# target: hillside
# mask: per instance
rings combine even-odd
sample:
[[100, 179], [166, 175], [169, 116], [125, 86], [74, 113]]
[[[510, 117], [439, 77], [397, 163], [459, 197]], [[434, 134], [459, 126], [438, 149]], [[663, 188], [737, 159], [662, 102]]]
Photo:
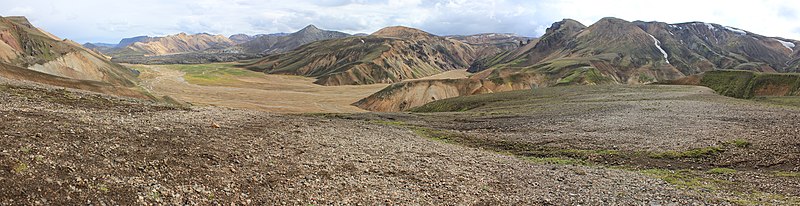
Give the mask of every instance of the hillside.
[[101, 55], [86, 49], [74, 42], [66, 39], [62, 40], [33, 26], [25, 17], [0, 17], [0, 67], [3, 78], [32, 81], [41, 83], [73, 88], [84, 89], [105, 93], [139, 97], [146, 97], [142, 93], [128, 91], [124, 88], [135, 88], [136, 76], [131, 70], [111, 62]]
[[249, 41], [240, 44], [235, 47], [227, 49], [244, 53], [263, 54], [271, 54], [287, 52], [309, 43], [321, 40], [342, 38], [350, 36], [349, 34], [335, 31], [322, 30], [313, 25], [308, 25], [308, 26], [294, 33], [288, 34], [280, 33], [276, 34], [260, 35]]
[[188, 35], [184, 33], [179, 33], [179, 34], [162, 37], [157, 37], [148, 41], [140, 42], [136, 42], [128, 46], [132, 51], [146, 55], [159, 55], [180, 53], [200, 51], [215, 48], [224, 48], [235, 45], [235, 43], [226, 37], [219, 35], [213, 35], [202, 33], [200, 34]]
[[738, 70], [716, 70], [702, 73], [671, 81], [664, 82], [667, 84], [688, 85], [695, 85], [708, 87], [714, 90], [719, 94], [732, 97], [749, 99], [750, 98], [768, 96], [768, 97], [787, 96], [800, 96], [800, 74], [794, 73], [767, 73]]
[[223, 49], [238, 44], [225, 36], [218, 35], [214, 35], [203, 33], [191, 35], [184, 33], [178, 34], [159, 37], [140, 36], [122, 39], [118, 44], [113, 45], [98, 43], [88, 43], [84, 44], [85, 47], [109, 56], [116, 58], [126, 57], [128, 58], [138, 56], [155, 56], [199, 52], [211, 49]]
[[414, 79], [440, 73], [447, 70], [466, 69], [475, 56], [475, 52], [472, 47], [459, 41], [433, 35], [420, 30], [404, 27], [387, 27], [367, 36], [327, 40], [314, 42], [287, 53], [269, 56], [242, 66], [249, 69], [274, 74], [286, 74], [299, 75], [317, 78], [315, 83], [323, 85], [348, 85], [398, 82], [407, 79]]
[[244, 34], [235, 34], [228, 37], [228, 38], [235, 43], [238, 44], [244, 43], [255, 39], [257, 37]]
[[[644, 83], [662, 80], [669, 80], [706, 71], [721, 69], [738, 69], [769, 72], [785, 72], [796, 71], [798, 67], [789, 64], [797, 57], [793, 56], [797, 41], [774, 37], [767, 37], [735, 28], [715, 24], [696, 22], [673, 24], [658, 22], [631, 22], [614, 18], [605, 18], [587, 28], [575, 27], [559, 35], [555, 30], [551, 30], [542, 37], [541, 43], [526, 51], [516, 51], [523, 54], [487, 63], [483, 68], [521, 70], [531, 71], [548, 64], [563, 63], [566, 58], [572, 61], [547, 71], [551, 73], [558, 70], [583, 67], [583, 65], [597, 69], [606, 77], [613, 79], [619, 83]], [[561, 24], [580, 24], [566, 19], [550, 28], [556, 28]]]
[[513, 34], [489, 33], [483, 33], [485, 34], [463, 35], [458, 35], [446, 36], [447, 38], [451, 38], [468, 44], [473, 47], [476, 52], [476, 59], [492, 56], [502, 52], [515, 50], [518, 48], [528, 44], [534, 44], [538, 40]]
[[[724, 69], [735, 69], [765, 72], [789, 72], [796, 71], [800, 62], [795, 48], [800, 42], [778, 37], [767, 37], [738, 29], [715, 24], [694, 22], [677, 24], [669, 24], [658, 22], [630, 22], [615, 18], [604, 18], [587, 27], [576, 21], [568, 19], [552, 24], [538, 40], [514, 50], [477, 60], [470, 66], [470, 71], [475, 72], [470, 81], [484, 81], [491, 80], [497, 83], [512, 84], [521, 89], [525, 85], [537, 87], [596, 84], [643, 84], [677, 79], [708, 71]], [[432, 100], [418, 96], [405, 96], [404, 92], [383, 91], [356, 103], [362, 108], [385, 109], [396, 111], [400, 107], [386, 107], [387, 102], [416, 102], [401, 108], [410, 108]], [[456, 96], [496, 92], [493, 87], [485, 87], [466, 94], [460, 94]], [[392, 86], [399, 91], [415, 91], [428, 88], [403, 88]], [[465, 85], [452, 85], [452, 83], [443, 82], [437, 84], [448, 84], [452, 87], [465, 87]]]

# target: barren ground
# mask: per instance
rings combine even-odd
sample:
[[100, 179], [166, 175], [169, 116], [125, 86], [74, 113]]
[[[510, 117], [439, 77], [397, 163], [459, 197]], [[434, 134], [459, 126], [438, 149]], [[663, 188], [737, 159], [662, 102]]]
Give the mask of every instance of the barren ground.
[[[691, 86], [596, 86], [560, 87], [471, 96], [437, 101], [410, 113], [283, 114], [261, 111], [302, 112], [305, 105], [316, 111], [347, 112], [345, 98], [335, 98], [335, 92], [368, 91], [364, 88], [345, 89], [312, 85], [309, 79], [287, 76], [261, 76], [224, 68], [206, 67], [199, 73], [183, 68], [151, 67], [143, 69], [144, 85], [162, 95], [173, 95], [185, 101], [258, 110], [200, 106], [186, 108], [0, 80], [0, 204], [34, 205], [39, 204], [219, 204], [282, 205], [334, 204], [557, 205], [688, 205], [694, 204], [791, 205], [800, 203], [800, 144], [799, 107], [718, 96], [708, 88]], [[319, 97], [333, 107], [309, 106], [308, 96]], [[184, 76], [200, 85], [186, 83]], [[286, 100], [270, 102], [285, 95]]]
[[441, 100], [417, 109], [418, 113], [367, 113], [337, 116], [341, 118], [368, 120], [410, 129], [446, 142], [529, 158], [535, 161], [562, 164], [586, 164], [629, 169], [661, 178], [681, 188], [712, 196], [722, 196], [726, 199], [741, 204], [800, 204], [800, 123], [800, 107], [763, 101], [736, 99], [715, 94], [710, 88], [692, 86], [630, 86], [608, 85], [557, 87], [481, 95]]
[[536, 163], [516, 157], [430, 139], [406, 128], [369, 121], [337, 118], [315, 115], [289, 115], [214, 107], [197, 107], [187, 110], [135, 101], [47, 88], [1, 84], [0, 89], [0, 145], [3, 149], [0, 153], [0, 204], [71, 204], [225, 204], [280, 205], [335, 204], [431, 204], [462, 205], [469, 204], [492, 205], [596, 204], [647, 205], [720, 203], [725, 201], [713, 196], [700, 196], [680, 190], [661, 180], [633, 171], [592, 166]]

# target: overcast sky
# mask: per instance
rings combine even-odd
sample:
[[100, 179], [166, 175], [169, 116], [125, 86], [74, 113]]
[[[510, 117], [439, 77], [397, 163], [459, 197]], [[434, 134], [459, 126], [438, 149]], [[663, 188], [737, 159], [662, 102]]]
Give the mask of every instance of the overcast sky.
[[397, 25], [416, 27], [438, 35], [485, 33], [489, 32], [512, 33], [536, 37], [540, 36], [551, 23], [566, 18], [576, 19], [588, 26], [603, 17], [611, 16], [629, 20], [660, 21], [670, 23], [701, 21], [736, 27], [767, 36], [777, 36], [800, 40], [800, 3], [791, 0], [757, 1], [672, 0], [668, 1], [620, 0], [616, 1], [590, 0], [412, 0], [172, 0], [124, 0], [0, 0], [0, 16], [24, 15], [34, 24], [60, 37], [82, 42], [102, 42], [117, 43], [121, 38], [142, 35], [159, 36], [182, 32], [191, 33], [207, 33], [229, 35], [239, 33], [253, 34], [287, 32], [293, 32], [311, 24], [324, 29], [355, 33], [371, 33], [383, 27]]

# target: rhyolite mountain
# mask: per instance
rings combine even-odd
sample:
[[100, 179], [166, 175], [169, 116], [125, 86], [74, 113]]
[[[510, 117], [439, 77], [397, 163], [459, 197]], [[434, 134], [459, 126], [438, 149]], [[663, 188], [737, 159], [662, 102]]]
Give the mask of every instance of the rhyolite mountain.
[[185, 33], [179, 33], [179, 34], [157, 37], [141, 36], [122, 39], [118, 44], [113, 47], [108, 47], [101, 44], [88, 43], [83, 45], [86, 47], [112, 57], [139, 56], [152, 56], [198, 52], [213, 49], [222, 49], [236, 45], [236, 43], [227, 37], [220, 35], [214, 35], [203, 33], [190, 35]]
[[[594, 24], [585, 28], [574, 20], [565, 20], [554, 24], [536, 45], [493, 57], [493, 61], [485, 61], [478, 67], [493, 70], [519, 70], [517, 71], [569, 74], [576, 70], [593, 71], [600, 74], [597, 79], [610, 79], [617, 83], [644, 83], [678, 78], [707, 71], [722, 69], [736, 69], [769, 72], [788, 72], [797, 71], [797, 66], [790, 65], [796, 57], [795, 48], [798, 41], [776, 37], [767, 37], [739, 29], [716, 24], [697, 22], [670, 24], [659, 22], [630, 22], [615, 18], [604, 18]], [[588, 83], [594, 83], [581, 74], [576, 76]]]
[[495, 55], [502, 52], [513, 50], [531, 43], [535, 44], [537, 40], [536, 38], [531, 38], [520, 36], [515, 34], [493, 33], [482, 33], [484, 34], [464, 35], [454, 35], [446, 36], [447, 38], [451, 38], [468, 44], [474, 48], [476, 52], [476, 58], [479, 59]]
[[308, 25], [308, 26], [294, 33], [288, 34], [281, 33], [265, 35], [260, 35], [249, 41], [241, 43], [233, 48], [227, 49], [245, 53], [264, 54], [270, 54], [287, 52], [309, 43], [321, 40], [334, 39], [347, 37], [352, 35], [343, 32], [324, 30], [320, 29], [313, 25]]
[[104, 93], [134, 97], [147, 98], [147, 95], [136, 88], [136, 76], [133, 71], [111, 62], [103, 56], [85, 48], [75, 42], [65, 39], [61, 39], [34, 26], [24, 17], [16, 16], [12, 17], [0, 17], [0, 77], [9, 79], [24, 80], [64, 87], [82, 89]]
[[220, 49], [236, 45], [236, 43], [224, 36], [220, 35], [213, 35], [205, 33], [190, 35], [183, 33], [179, 33], [179, 34], [153, 38], [146, 41], [132, 43], [126, 47], [130, 49], [136, 53], [140, 53], [146, 55], [159, 55], [181, 53], [203, 51], [209, 49]]
[[611, 17], [602, 19], [588, 27], [576, 21], [568, 19], [552, 24], [538, 40], [518, 48], [473, 61], [469, 71], [476, 72], [469, 79], [453, 80], [429, 80], [398, 83], [356, 103], [361, 108], [382, 111], [400, 111], [438, 99], [467, 95], [549, 86], [579, 84], [638, 84], [678, 79], [703, 72], [724, 69], [735, 69], [765, 72], [796, 72], [800, 63], [798, 52], [799, 41], [777, 37], [768, 37], [736, 28], [709, 23], [695, 22], [672, 24], [657, 22], [627, 21]]
[[475, 57], [475, 50], [469, 45], [457, 40], [438, 36], [416, 29], [405, 27], [397, 26], [384, 28], [368, 36], [357, 36], [345, 38], [319, 41], [307, 44], [287, 53], [272, 55], [244, 65], [248, 69], [274, 74], [284, 74], [299, 75], [317, 78], [315, 83], [323, 85], [349, 85], [383, 83], [393, 83], [408, 79], [415, 79], [440, 73], [447, 70], [466, 69]]
[[256, 38], [255, 36], [251, 36], [246, 34], [235, 34], [228, 37], [230, 40], [237, 44], [245, 43], [246, 42], [251, 41]]

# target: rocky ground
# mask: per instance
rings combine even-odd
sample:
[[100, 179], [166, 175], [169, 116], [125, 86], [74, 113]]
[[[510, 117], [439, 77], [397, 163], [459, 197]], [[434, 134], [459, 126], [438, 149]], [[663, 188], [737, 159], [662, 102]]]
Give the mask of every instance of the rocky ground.
[[217, 204], [283, 205], [316, 204], [433, 204], [528, 205], [567, 204], [676, 205], [718, 203], [727, 204], [724, 200], [711, 196], [701, 196], [679, 189], [659, 179], [634, 171], [596, 166], [538, 163], [514, 156], [430, 139], [404, 127], [365, 120], [313, 115], [288, 115], [213, 107], [183, 108], [35, 86], [4, 82], [0, 87], [0, 195], [0, 204], [36, 205], [41, 204]]
[[685, 189], [712, 196], [722, 196], [739, 204], [800, 204], [800, 129], [800, 107], [724, 97], [705, 87], [687, 86], [631, 86], [609, 85], [605, 86], [582, 86], [558, 87], [471, 96], [444, 100], [416, 109], [417, 113], [373, 113], [338, 115], [338, 118], [361, 119], [407, 128], [437, 139], [456, 144], [526, 157], [536, 161], [560, 164], [581, 164], [600, 165], [611, 168], [624, 168], [658, 177]]

